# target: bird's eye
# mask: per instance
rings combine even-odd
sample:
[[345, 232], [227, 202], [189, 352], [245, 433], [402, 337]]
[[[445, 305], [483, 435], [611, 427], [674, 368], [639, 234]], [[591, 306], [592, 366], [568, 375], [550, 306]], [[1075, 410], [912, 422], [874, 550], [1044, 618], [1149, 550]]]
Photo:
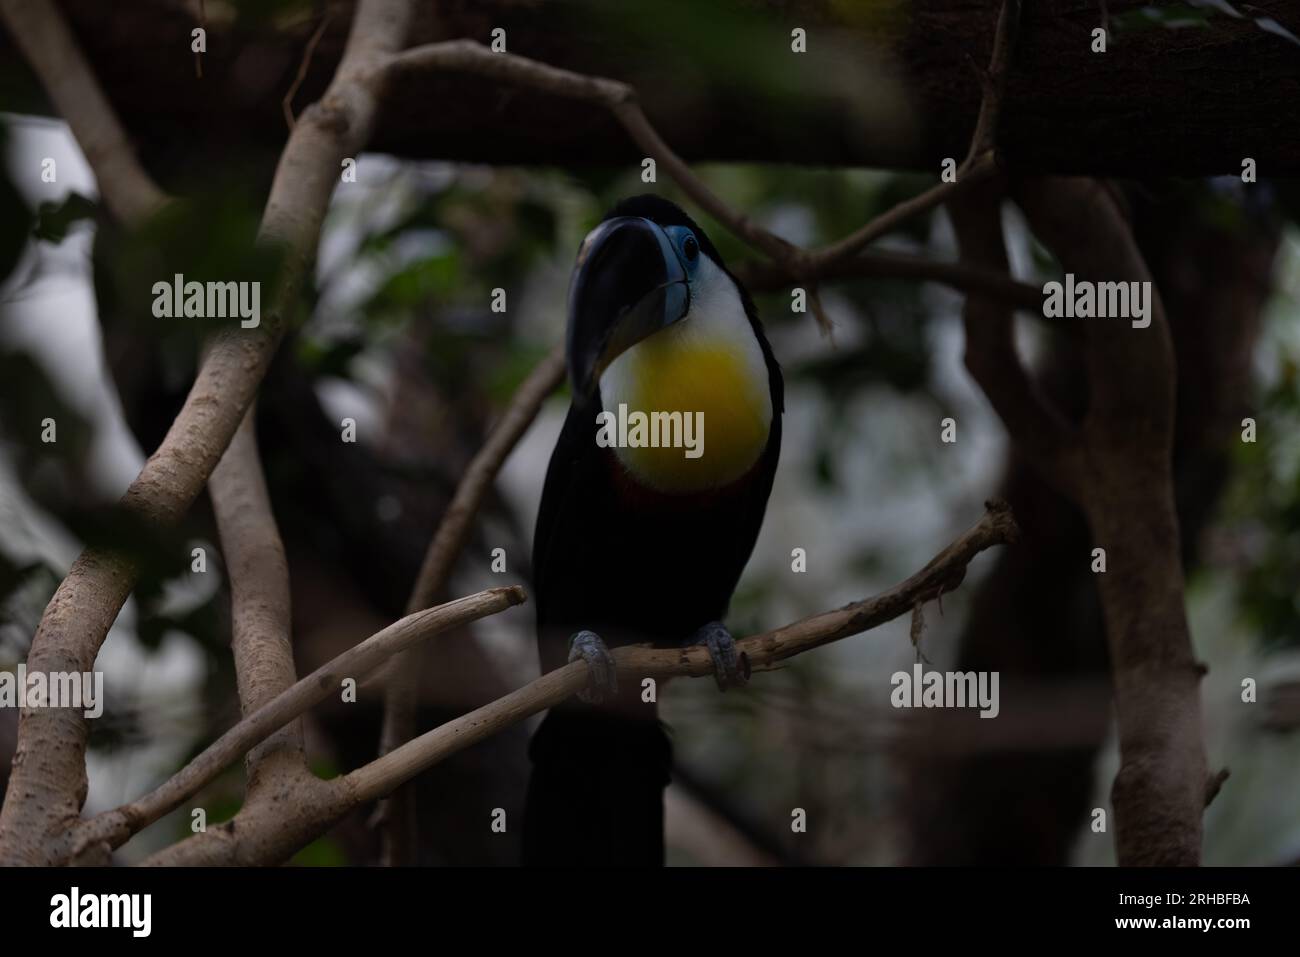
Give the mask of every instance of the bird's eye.
[[683, 245], [683, 251], [688, 261], [695, 261], [699, 253], [699, 247], [696, 238], [689, 233], [684, 240]]

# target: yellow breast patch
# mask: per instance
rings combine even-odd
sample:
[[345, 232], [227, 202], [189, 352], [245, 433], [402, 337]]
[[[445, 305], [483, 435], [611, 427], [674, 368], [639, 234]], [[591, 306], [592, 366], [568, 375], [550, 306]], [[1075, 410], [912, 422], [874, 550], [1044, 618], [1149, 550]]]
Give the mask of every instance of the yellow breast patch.
[[[766, 446], [772, 414], [771, 400], [766, 368], [756, 342], [737, 343], [702, 340], [696, 336], [672, 334], [673, 329], [646, 339], [619, 358], [616, 395], [603, 396], [605, 408], [617, 408], [617, 402], [626, 403], [630, 411], [679, 413], [697, 423], [700, 434], [692, 438], [701, 446], [696, 457], [687, 456], [682, 447], [616, 447], [620, 461], [644, 484], [663, 491], [686, 492], [721, 487], [741, 477], [754, 465]], [[751, 345], [756, 356], [743, 350]]]

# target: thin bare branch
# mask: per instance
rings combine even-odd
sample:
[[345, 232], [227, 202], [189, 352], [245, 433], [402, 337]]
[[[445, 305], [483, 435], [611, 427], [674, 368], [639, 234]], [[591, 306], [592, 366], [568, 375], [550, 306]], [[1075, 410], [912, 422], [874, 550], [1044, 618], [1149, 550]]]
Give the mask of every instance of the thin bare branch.
[[[564, 349], [558, 346], [538, 364], [516, 391], [505, 411], [466, 470], [428, 548], [407, 605], [408, 613], [430, 605], [441, 597], [453, 567], [468, 538], [475, 516], [504, 462], [535, 419], [546, 398], [558, 387], [565, 373]], [[420, 671], [420, 646], [395, 658], [388, 668], [380, 755], [386, 754], [415, 735], [416, 685]], [[409, 809], [393, 805], [401, 795], [394, 795], [393, 801], [382, 804], [377, 817], [383, 836], [383, 860], [395, 865], [411, 844]]]
[[178, 806], [254, 747], [325, 698], [340, 693], [345, 679], [359, 682], [396, 654], [439, 633], [505, 610], [526, 600], [524, 590], [517, 585], [490, 589], [402, 618], [317, 669], [249, 714], [158, 788], [135, 801], [89, 820], [81, 830], [78, 841], [81, 846], [90, 840], [108, 840], [115, 846]]
[[[767, 632], [737, 640], [737, 646], [755, 671], [771, 669], [787, 658], [876, 627], [911, 611], [915, 603], [929, 600], [958, 586], [970, 561], [982, 550], [1016, 540], [1018, 533], [1011, 510], [1004, 502], [990, 502], [983, 518], [910, 578], [880, 595]], [[449, 755], [560, 702], [585, 687], [588, 677], [585, 663], [575, 662], [553, 671], [502, 698], [431, 731], [343, 778], [359, 802], [375, 798]], [[702, 645], [673, 650], [635, 644], [613, 650], [620, 675], [638, 684], [643, 678], [698, 677], [713, 675], [713, 661]]]
[[996, 173], [996, 165], [992, 153], [984, 153], [958, 168], [955, 179], [950, 182], [942, 182], [916, 196], [895, 205], [843, 239], [806, 255], [799, 267], [808, 275], [816, 276], [848, 259], [876, 239], [896, 229], [910, 218], [933, 209]]
[[313, 32], [307, 43], [297, 72], [294, 79], [282, 100], [282, 109], [287, 127], [291, 132], [295, 124], [295, 119], [292, 106], [293, 100], [306, 76], [315, 50], [329, 24], [332, 11], [327, 6], [319, 24]]
[[1021, 0], [1003, 0], [996, 25], [993, 49], [989, 69], [981, 77], [982, 96], [980, 109], [968, 153], [962, 165], [970, 166], [982, 155], [994, 154], [996, 144], [996, 136], [1010, 60], [1019, 28]]
[[[236, 828], [211, 828], [155, 855], [148, 864], [276, 864], [329, 829], [336, 820], [363, 803], [383, 797], [408, 780], [447, 757], [564, 700], [585, 687], [589, 677], [585, 663], [576, 662], [551, 671], [510, 694], [432, 730], [351, 773], [322, 783], [313, 794], [304, 794], [291, 815], [281, 810], [252, 814]], [[787, 658], [873, 628], [909, 612], [918, 601], [927, 601], [958, 586], [971, 560], [983, 550], [1018, 539], [1014, 517], [1005, 502], [990, 502], [983, 518], [942, 551], [918, 573], [880, 595], [764, 633], [738, 640], [738, 646], [757, 670], [771, 669]], [[665, 649], [636, 644], [613, 650], [620, 674], [638, 682], [644, 677], [712, 676], [713, 664], [705, 648]]]
[[[849, 258], [825, 269], [820, 278], [824, 280], [865, 279], [898, 279], [936, 282], [962, 292], [976, 292], [993, 297], [1009, 305], [1041, 315], [1043, 297], [1040, 287], [1015, 280], [1006, 275], [978, 268], [964, 262], [941, 262], [914, 255], [889, 251], [876, 251]], [[780, 263], [755, 260], [742, 263], [735, 269], [736, 274], [751, 292], [771, 292], [785, 288], [799, 281], [798, 276]]]
[[[1046, 479], [1073, 498], [1079, 476], [1080, 437], [1078, 431], [1040, 391], [1024, 367], [1016, 351], [1013, 311], [1004, 303], [972, 290], [966, 301], [963, 314], [966, 338], [965, 364], [1001, 418], [1020, 453], [1026, 456]], [[1000, 216], [1002, 193], [993, 183], [950, 202], [949, 209], [963, 264], [984, 272], [1006, 275], [1009, 269]]]
[[[633, 88], [620, 81], [578, 74], [505, 52], [495, 53], [475, 41], [461, 39], [419, 46], [389, 58], [390, 69], [403, 73], [433, 69], [465, 71], [561, 96], [585, 101], [608, 108], [634, 141], [668, 173], [681, 189], [699, 206], [743, 241], [779, 264], [800, 281], [811, 282], [840, 265], [872, 241], [899, 227], [907, 219], [928, 211], [995, 172], [996, 164], [991, 149], [974, 153], [959, 167], [955, 182], [944, 182], [887, 210], [845, 238], [818, 250], [805, 250], [768, 231], [725, 202], [704, 183], [658, 133], [641, 108]], [[824, 315], [818, 315], [818, 322], [827, 327]], [[996, 116], [996, 106], [988, 108]]]
[[408, 613], [427, 606], [436, 599], [446, 584], [453, 567], [469, 536], [475, 516], [505, 461], [533, 422], [545, 401], [559, 386], [565, 374], [564, 348], [558, 346], [539, 362], [518, 388], [482, 447], [469, 464], [429, 546], [407, 605]]
[[602, 106], [609, 109], [635, 142], [662, 167], [697, 204], [738, 236], [776, 260], [788, 258], [796, 249], [791, 244], [762, 228], [731, 207], [698, 178], [683, 159], [660, 137], [641, 109], [632, 87], [619, 81], [579, 74], [510, 53], [495, 53], [476, 41], [460, 39], [415, 47], [392, 57], [389, 62], [391, 69], [405, 73], [431, 69], [463, 71]]
[[[231, 592], [232, 645], [241, 709], [246, 718], [294, 685], [297, 679], [291, 643], [291, 604], [287, 560], [275, 522], [257, 449], [254, 409], [250, 409], [208, 484]], [[248, 754], [249, 793], [256, 791], [262, 770], [274, 774], [276, 767], [292, 766], [305, 769], [301, 721], [292, 721]]]

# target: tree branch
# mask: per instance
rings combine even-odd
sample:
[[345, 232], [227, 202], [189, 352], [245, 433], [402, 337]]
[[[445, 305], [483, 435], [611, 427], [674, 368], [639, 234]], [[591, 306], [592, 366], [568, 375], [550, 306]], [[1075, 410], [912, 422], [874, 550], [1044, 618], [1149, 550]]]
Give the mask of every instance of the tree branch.
[[942, 182], [916, 196], [897, 204], [840, 241], [807, 254], [797, 265], [806, 279], [813, 279], [847, 259], [874, 240], [901, 226], [907, 219], [933, 209], [942, 203], [958, 195], [969, 187], [989, 178], [996, 172], [996, 163], [992, 153], [984, 153], [958, 167], [956, 178], [953, 182]]
[[0, 14], [60, 114], [67, 122], [94, 173], [102, 197], [111, 213], [124, 223], [135, 224], [149, 217], [169, 201], [136, 160], [126, 133], [91, 72], [57, 4], [46, 0], [0, 0]]
[[994, 44], [987, 72], [980, 75], [982, 91], [981, 104], [969, 150], [962, 166], [973, 165], [980, 156], [993, 153], [995, 149], [997, 129], [1001, 114], [1006, 79], [1019, 28], [1021, 0], [1003, 0], [995, 28]]
[[[210, 480], [209, 485], [231, 591], [233, 649], [242, 715], [247, 719], [295, 685], [296, 675], [290, 639], [290, 595], [287, 562], [272, 512], [256, 444], [254, 412], [251, 408]], [[301, 720], [296, 717], [247, 752], [247, 783], [244, 803], [228, 827], [233, 828], [256, 808], [274, 804], [292, 795], [296, 801], [316, 792], [320, 783], [309, 770], [304, 754]], [[146, 819], [122, 810], [87, 822], [71, 854], [77, 863], [110, 862], [113, 840], [124, 840]]]
[[[656, 78], [642, 89], [643, 106], [663, 136], [690, 162], [792, 163], [812, 167], [930, 169], [935, 156], [961, 156], [969, 146], [978, 97], [962, 89], [975, 80], [964, 56], [991, 38], [997, 3], [926, 0], [890, 5], [891, 16], [862, 16], [866, 3], [829, 3], [824, 0], [721, 0], [684, 10], [680, 30], [634, 30], [635, 21], [586, 16], [589, 9], [626, 6], [583, 0], [550, 9], [513, 0], [439, 3], [436, 16], [418, 17], [410, 45], [452, 37], [485, 35], [490, 24], [508, 27], [510, 48], [591, 75]], [[1001, 144], [1025, 172], [1147, 176], [1155, 169], [1172, 176], [1240, 175], [1242, 138], [1222, 135], [1227, 128], [1246, 132], [1259, 168], [1281, 177], [1300, 175], [1300, 126], [1268, 120], [1290, 115], [1300, 74], [1292, 43], [1255, 27], [1252, 18], [1215, 17], [1211, 44], [1200, 30], [1151, 29], [1132, 36], [1118, 56], [1137, 71], [1149, 62], [1178, 63], [1178, 70], [1143, 70], [1141, 78], [1109, 61], [1102, 66], [1077, 31], [1100, 20], [1095, 7], [1077, 3], [1023, 18], [1020, 42], [1034, 55], [1018, 59], [1003, 112]], [[103, 29], [104, 0], [60, 0], [94, 67], [115, 63], [109, 96], [131, 131], [165, 147], [185, 167], [213, 143], [237, 140], [255, 154], [282, 147], [284, 126], [270, 123], [266, 100], [280, 100], [323, 3], [297, 4], [272, 21], [234, 21], [238, 3], [209, 3], [203, 100], [191, 97], [177, 58], [156, 55], [194, 26], [194, 2], [123, 6], [111, 32]], [[502, 97], [498, 88], [462, 74], [395, 88], [375, 137], [376, 148], [404, 160], [436, 160], [513, 166], [620, 165], [636, 157], [622, 130], [591, 120], [576, 102]], [[666, 68], [684, 55], [677, 32], [708, 29], [718, 10], [740, 29], [723, 57], [694, 57], [688, 70]], [[330, 0], [334, 18], [314, 57], [307, 84], [334, 71], [356, 0]], [[237, 68], [246, 40], [254, 41], [263, 61], [280, 65], [281, 87], [260, 99], [243, 95], [249, 78]], [[845, 130], [863, 104], [902, 108], [891, 90], [905, 90], [907, 137], [881, 129]], [[865, 69], [890, 81], [885, 88], [848, 86], [849, 75], [824, 76], [830, 45], [855, 55]], [[744, 95], [742, 87], [766, 72], [783, 81], [795, 101]], [[1296, 29], [1292, 0], [1252, 0], [1253, 12]], [[776, 45], [800, 21], [809, 28], [810, 55], [792, 57]], [[208, 134], [182, 143], [168, 140], [177, 128], [201, 123]], [[0, 60], [13, 49], [0, 34]], [[1198, 96], [1185, 95], [1193, 77]]]
[[307, 41], [297, 73], [281, 102], [282, 110], [288, 128], [291, 132], [296, 122], [293, 111], [293, 100], [306, 76], [315, 50], [329, 24], [332, 11], [327, 7], [322, 15], [319, 23]]
[[[320, 784], [318, 792], [289, 807], [282, 801], [274, 808], [258, 809], [236, 828], [211, 828], [149, 858], [148, 864], [275, 864], [327, 831], [334, 822], [361, 804], [383, 797], [408, 780], [447, 757], [568, 698], [585, 687], [589, 679], [586, 664], [577, 661], [550, 672], [502, 698], [428, 732], [355, 771]], [[737, 640], [739, 651], [748, 656], [755, 670], [766, 670], [795, 655], [865, 631], [910, 612], [917, 602], [931, 600], [959, 585], [972, 558], [987, 548], [1016, 541], [1019, 533], [1009, 507], [1004, 502], [988, 502], [985, 515], [916, 574], [880, 595], [764, 633]], [[620, 675], [637, 682], [645, 677], [712, 676], [713, 665], [705, 648], [666, 649], [634, 644], [613, 650]]]
[[[463, 71], [606, 107], [647, 155], [654, 158], [693, 201], [742, 240], [771, 259], [798, 281], [814, 282], [845, 262], [874, 240], [899, 227], [905, 220], [930, 210], [997, 171], [993, 145], [1001, 91], [1000, 83], [986, 85], [974, 141], [953, 182], [943, 182], [892, 207], [843, 239], [816, 250], [804, 250], [753, 222], [714, 193], [656, 131], [643, 112], [633, 87], [619, 81], [574, 73], [506, 52], [495, 53], [475, 41], [462, 39], [418, 46], [389, 58], [388, 67], [396, 73], [434, 69]], [[1005, 75], [1019, 10], [1019, 0], [1007, 0], [999, 16], [990, 74], [1001, 79]], [[823, 329], [829, 329], [829, 321], [818, 307], [813, 312]]]
[[[905, 279], [936, 282], [961, 292], [973, 292], [992, 297], [1020, 309], [1041, 315], [1042, 291], [1038, 286], [1016, 281], [1005, 274], [978, 268], [966, 262], [942, 262], [904, 253], [883, 250], [851, 257], [825, 269], [819, 278], [826, 280], [857, 279]], [[799, 277], [781, 263], [756, 260], [740, 263], [735, 272], [749, 290], [756, 293], [779, 291], [799, 281]]]
[[[753, 671], [768, 670], [787, 658], [876, 627], [909, 612], [917, 602], [929, 600], [958, 586], [968, 565], [979, 552], [996, 545], [1014, 542], [1019, 533], [1007, 504], [991, 501], [983, 518], [909, 579], [877, 596], [802, 620], [773, 631], [738, 639], [737, 650], [748, 657]], [[344, 778], [359, 801], [378, 797], [443, 758], [524, 719], [561, 702], [585, 687], [589, 677], [586, 664], [578, 661], [552, 671], [504, 697], [425, 734]], [[639, 683], [643, 678], [700, 677], [713, 675], [713, 662], [704, 646], [668, 649], [633, 644], [612, 650], [620, 677]]]
[[[254, 420], [255, 408], [250, 409], [208, 483], [231, 593], [232, 646], [242, 715], [251, 716], [297, 682], [291, 642], [291, 603], [287, 562], [272, 510], [258, 453]], [[247, 754], [248, 794], [255, 794], [265, 775], [276, 776], [285, 766], [305, 770], [301, 721], [294, 720]]]
[[[283, 332], [284, 321], [313, 258], [324, 213], [345, 156], [354, 155], [366, 141], [375, 117], [385, 73], [378, 66], [405, 41], [410, 9], [405, 0], [365, 0], [359, 6], [340, 67], [323, 98], [304, 113], [291, 134], [278, 166], [259, 232], [259, 242], [280, 247], [286, 254], [269, 313], [256, 330], [229, 330], [214, 339], [182, 409], [162, 443], [122, 498], [123, 511], [152, 528], [175, 525], [198, 495], [247, 411]], [[0, 816], [0, 863], [48, 863], [48, 850], [78, 819], [86, 791], [85, 753], [88, 729], [81, 712], [70, 709], [26, 709], [21, 716], [15, 763]], [[138, 571], [125, 553], [89, 547], [76, 561], [49, 604], [34, 637], [27, 664], [31, 671], [90, 671], [105, 636], [136, 580]]]
[[503, 464], [535, 419], [543, 403], [559, 386], [565, 375], [565, 358], [563, 348], [558, 346], [538, 363], [518, 388], [482, 447], [469, 464], [428, 548], [408, 602], [408, 612], [428, 606], [445, 586], [455, 562], [468, 539], [474, 518]]
[[992, 176], [997, 170], [995, 143], [1005, 79], [1019, 21], [1020, 0], [1003, 0], [999, 13], [987, 82], [982, 83], [981, 103], [975, 130], [967, 153], [957, 170], [953, 182], [941, 182], [919, 195], [896, 205], [839, 242], [810, 254], [806, 259], [807, 274], [814, 277], [846, 260], [874, 240], [896, 228], [908, 218], [928, 211]]
[[1083, 462], [1075, 497], [1087, 515], [1096, 544], [1106, 549], [1107, 571], [1097, 577], [1106, 627], [1115, 692], [1121, 762], [1112, 790], [1118, 861], [1123, 865], [1195, 865], [1200, 861], [1203, 810], [1212, 785], [1205, 754], [1199, 689], [1202, 672], [1195, 658], [1186, 617], [1179, 527], [1174, 502], [1172, 458], [1176, 364], [1163, 306], [1140, 251], [1110, 192], [1095, 180], [1068, 178], [1028, 180], [1015, 192], [1033, 230], [1079, 280], [1150, 284], [1149, 325], [1140, 329], [1117, 317], [1084, 320], [1090, 404], [1081, 429]]
[[[1105, 570], [1096, 575], [1108, 640], [1119, 727], [1121, 766], [1113, 787], [1117, 854], [1121, 864], [1193, 865], [1199, 862], [1203, 806], [1214, 785], [1207, 772], [1201, 725], [1198, 671], [1188, 631], [1171, 469], [1174, 417], [1174, 357], [1163, 309], [1146, 265], [1112, 196], [1099, 182], [1079, 179], [1043, 179], [1023, 182], [1015, 192], [1034, 232], [1081, 281], [1150, 284], [1149, 326], [1135, 329], [1124, 317], [1083, 319], [1089, 405], [1081, 426], [1070, 425], [1038, 392], [1014, 353], [1010, 310], [980, 295], [970, 295], [966, 305], [967, 364], [1002, 418], [1018, 450], [1086, 514], [1095, 545], [1105, 549]], [[997, 193], [987, 189], [950, 204], [964, 260], [986, 268], [1006, 269]]]
[[432, 69], [462, 71], [606, 107], [635, 142], [661, 165], [693, 201], [740, 238], [773, 259], [781, 260], [789, 257], [795, 249], [792, 244], [759, 226], [730, 206], [697, 177], [687, 164], [660, 136], [646, 117], [631, 86], [620, 81], [579, 74], [506, 52], [495, 53], [475, 40], [459, 39], [414, 47], [390, 58], [388, 67], [396, 72], [425, 71]]
[[[559, 385], [565, 374], [564, 348], [558, 346], [539, 363], [519, 387], [481, 449], [468, 466], [428, 548], [407, 605], [408, 613], [430, 605], [441, 597], [453, 567], [468, 538], [475, 515], [504, 462], [535, 419], [544, 401]], [[420, 646], [395, 658], [389, 665], [380, 753], [385, 755], [415, 735], [416, 685], [420, 671]], [[383, 837], [383, 860], [390, 865], [400, 864], [406, 849], [412, 846], [410, 809], [403, 805], [399, 793], [381, 805], [377, 816]]]
[[[800, 250], [730, 208], [698, 179], [649, 124], [630, 87], [614, 81], [577, 75], [459, 40], [395, 55], [408, 29], [409, 7], [400, 0], [362, 0], [337, 74], [321, 101], [304, 111], [280, 160], [258, 238], [260, 243], [281, 246], [288, 252], [267, 322], [254, 333], [228, 331], [215, 338], [185, 404], [165, 440], [123, 497], [123, 510], [153, 527], [175, 524], [189, 507], [243, 419], [283, 331], [284, 318], [309, 267], [340, 159], [361, 149], [374, 120], [382, 84], [393, 66], [438, 65], [471, 70], [606, 105], [636, 142], [661, 163], [694, 201], [747, 242], [808, 280], [855, 254], [867, 243], [994, 172], [994, 156], [981, 146], [992, 134], [982, 106], [977, 138], [960, 170], [959, 183], [943, 183], [885, 212], [841, 241], [812, 252]], [[85, 851], [103, 834], [116, 843], [180, 803], [244, 751], [285, 725], [332, 688], [310, 684], [340, 678], [328, 669], [342, 662], [372, 667], [419, 637], [392, 641], [378, 653], [370, 643], [412, 623], [413, 616], [391, 626], [259, 708], [166, 784], [139, 801], [73, 829], [85, 791], [85, 722], [69, 710], [24, 711], [9, 799], [0, 813], [0, 861], [40, 863]], [[88, 670], [108, 629], [134, 583], [137, 571], [123, 553], [87, 548], [55, 594], [33, 641], [29, 668]], [[429, 733], [445, 732], [430, 751], [429, 734], [338, 780], [335, 798], [349, 805], [383, 793], [441, 756], [527, 715], [511, 699], [533, 688], [528, 706], [536, 704], [537, 685], [545, 698], [572, 685], [567, 669], [560, 669], [506, 698], [479, 723], [467, 722], [484, 709]], [[869, 627], [885, 605], [853, 606], [750, 640], [757, 667]], [[666, 674], [710, 674], [707, 655], [631, 648], [624, 650], [619, 665]], [[104, 102], [105, 125], [80, 121], [89, 136], [105, 136], [100, 166], [135, 164]], [[145, 178], [125, 191], [135, 198], [110, 200], [127, 220], [137, 220], [166, 200]], [[444, 580], [473, 514], [473, 485], [469, 511], [450, 525], [446, 557], [429, 555]], [[50, 42], [76, 51], [64, 26], [62, 37], [47, 28], [62, 24], [55, 16], [28, 55]], [[207, 854], [213, 842], [194, 838], [173, 849], [172, 859], [185, 859], [187, 844]], [[964, 562], [955, 576], [933, 584], [935, 596], [960, 580]], [[75, 84], [95, 86], [82, 62]], [[2, 0], [6, 14], [26, 7], [20, 0]], [[272, 847], [306, 831], [289, 827]], [[322, 817], [317, 814], [298, 822], [311, 831]], [[131, 182], [138, 169], [112, 174]], [[274, 621], [259, 621], [252, 628], [277, 627]], [[913, 593], [903, 611], [921, 599]]]
[[[1080, 462], [1078, 430], [1043, 396], [1025, 369], [1016, 351], [1014, 317], [1005, 303], [972, 289], [962, 310], [966, 337], [965, 364], [1002, 420], [1019, 453], [1025, 456], [1048, 481], [1070, 497], [1076, 497]], [[962, 262], [969, 267], [1006, 276], [1009, 269], [1000, 216], [1001, 191], [991, 185], [948, 203]], [[1036, 305], [1041, 314], [1041, 292]]]
[[236, 724], [176, 774], [153, 791], [131, 803], [96, 816], [81, 827], [76, 844], [79, 848], [94, 840], [108, 840], [114, 848], [185, 801], [243, 755], [325, 698], [340, 692], [344, 679], [361, 680], [396, 654], [432, 636], [524, 602], [527, 598], [519, 585], [489, 589], [400, 619], [343, 653], [266, 702]]

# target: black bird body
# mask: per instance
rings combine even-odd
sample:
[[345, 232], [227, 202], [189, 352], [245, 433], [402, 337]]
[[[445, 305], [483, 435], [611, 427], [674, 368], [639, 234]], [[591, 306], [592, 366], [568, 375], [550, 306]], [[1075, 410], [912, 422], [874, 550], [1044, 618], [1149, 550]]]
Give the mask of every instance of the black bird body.
[[[639, 641], [682, 646], [705, 624], [721, 620], [758, 536], [775, 473], [781, 444], [782, 376], [750, 299], [697, 226], [678, 207], [652, 196], [621, 203], [608, 217], [644, 217], [663, 227], [688, 228], [727, 280], [709, 279], [716, 287], [731, 283], [759, 349], [771, 411], [764, 445], [744, 472], [714, 487], [654, 488], [612, 449], [597, 444], [597, 415], [608, 409], [599, 386], [586, 395], [578, 388], [549, 464], [536, 528], [533, 560], [540, 660], [543, 672], [567, 663], [572, 634], [592, 630], [610, 647]], [[551, 711], [530, 748], [534, 763], [524, 832], [525, 862], [557, 864], [662, 864], [662, 789], [667, 782], [672, 753], [652, 703], [643, 702], [640, 687], [622, 684], [616, 697], [598, 707], [573, 700]], [[716, 292], [693, 287], [695, 312], [716, 298]]]
[[[664, 492], [639, 485], [609, 449], [595, 445], [595, 416], [601, 410], [599, 392], [592, 401], [575, 402], [570, 408], [548, 469], [534, 540], [533, 563], [542, 670], [550, 670], [567, 662], [569, 636], [585, 628], [597, 632], [610, 646], [649, 641], [681, 644], [706, 622], [723, 619], [731, 596], [754, 547], [775, 474], [781, 439], [780, 417], [774, 417], [765, 451], [753, 467], [739, 479], [718, 489], [684, 493]], [[780, 409], [780, 371], [755, 321], [772, 377], [774, 405]]]

